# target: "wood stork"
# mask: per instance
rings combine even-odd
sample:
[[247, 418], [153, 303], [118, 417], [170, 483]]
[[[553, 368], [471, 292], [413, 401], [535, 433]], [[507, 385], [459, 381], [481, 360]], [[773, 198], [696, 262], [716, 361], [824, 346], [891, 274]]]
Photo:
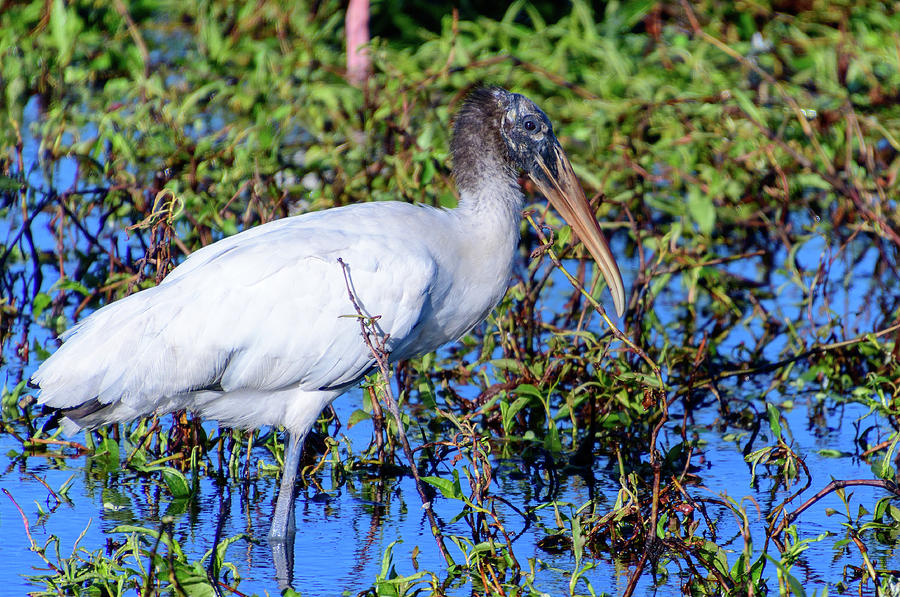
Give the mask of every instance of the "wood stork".
[[285, 218], [244, 231], [194, 252], [159, 284], [101, 308], [64, 333], [65, 343], [39, 367], [32, 379], [41, 389], [39, 403], [63, 410], [66, 432], [184, 409], [241, 429], [282, 424], [287, 431], [285, 465], [269, 536], [274, 541], [294, 536], [294, 487], [303, 442], [322, 409], [371, 371], [376, 362], [363, 340], [348, 297], [342, 262], [347, 265], [356, 300], [366, 316], [377, 316], [392, 362], [424, 354], [459, 338], [484, 319], [506, 293], [517, 245], [524, 199], [517, 177], [523, 170], [572, 227], [599, 265], [620, 316], [626, 305], [621, 274], [547, 116], [528, 98], [499, 88], [476, 89], [464, 102], [455, 121], [451, 144], [454, 173], [460, 196], [458, 208], [448, 210], [399, 202], [363, 203]]

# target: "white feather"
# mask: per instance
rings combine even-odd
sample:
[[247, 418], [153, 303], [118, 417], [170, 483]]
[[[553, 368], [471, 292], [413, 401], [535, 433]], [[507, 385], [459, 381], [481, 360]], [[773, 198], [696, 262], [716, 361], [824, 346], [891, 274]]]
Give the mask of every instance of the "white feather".
[[485, 186], [481, 196], [464, 197], [458, 210], [445, 210], [394, 202], [368, 203], [297, 216], [262, 225], [198, 250], [157, 286], [105, 306], [67, 331], [63, 346], [40, 366], [32, 378], [41, 388], [40, 403], [59, 408], [76, 408], [95, 399], [107, 407], [64, 423], [66, 430], [187, 408], [228, 425], [246, 427], [280, 423], [302, 434], [313, 424], [320, 410], [373, 367], [374, 359], [362, 338], [339, 259], [348, 266], [354, 295], [366, 315], [379, 316], [378, 325], [387, 336], [392, 361], [428, 352], [463, 335], [486, 316], [505, 292], [517, 239], [521, 195], [517, 188]]

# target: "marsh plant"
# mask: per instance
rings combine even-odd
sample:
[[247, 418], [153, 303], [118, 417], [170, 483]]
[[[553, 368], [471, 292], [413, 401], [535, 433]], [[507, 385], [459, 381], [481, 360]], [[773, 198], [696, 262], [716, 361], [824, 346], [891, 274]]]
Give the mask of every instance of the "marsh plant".
[[[898, 582], [896, 545], [900, 522], [896, 481], [900, 385], [900, 209], [900, 9], [875, 2], [700, 2], [515, 3], [490, 16], [448, 5], [372, 3], [371, 74], [359, 87], [346, 82], [341, 2], [8, 1], [0, 13], [0, 231], [0, 334], [3, 370], [3, 533], [31, 550], [3, 582], [25, 584], [32, 594], [246, 594], [273, 591], [266, 565], [250, 556], [264, 537], [284, 450], [277, 428], [249, 432], [215, 427], [185, 413], [104, 428], [70, 439], [58, 434], [55, 414], [39, 408], [27, 379], [67, 327], [104, 304], [157, 283], [193, 250], [263, 221], [355, 202], [394, 199], [454, 206], [448, 148], [450, 117], [467, 92], [483, 81], [526, 93], [551, 113], [588, 197], [595, 202], [630, 289], [624, 319], [604, 316], [595, 269], [558, 216], [533, 196], [522, 249], [508, 294], [485, 323], [445, 350], [397, 366], [390, 380], [401, 418], [382, 410], [385, 378], [375, 375], [347, 405], [324, 414], [308, 447], [300, 502], [326, 511], [347, 494], [359, 503], [368, 527], [348, 550], [361, 558], [348, 594], [403, 595], [662, 594], [720, 595], [895, 594]], [[301, 539], [316, 534], [300, 525], [296, 589], [317, 592], [319, 569], [304, 569], [304, 559], [322, 549]], [[77, 524], [76, 541], [60, 540], [63, 526], [91, 509]], [[411, 518], [417, 531], [398, 538], [394, 525]], [[421, 514], [421, 499], [435, 506], [435, 529]], [[411, 463], [397, 438], [400, 425], [410, 439]], [[423, 480], [422, 498], [412, 489], [411, 466]]]

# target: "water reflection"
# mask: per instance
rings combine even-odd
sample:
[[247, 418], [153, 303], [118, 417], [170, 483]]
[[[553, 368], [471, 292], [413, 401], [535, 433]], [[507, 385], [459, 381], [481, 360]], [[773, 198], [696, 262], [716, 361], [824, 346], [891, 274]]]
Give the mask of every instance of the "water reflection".
[[[730, 375], [747, 367], [762, 367], [802, 353], [815, 343], [835, 342], [887, 326], [896, 314], [900, 298], [895, 249], [881, 245], [873, 233], [858, 234], [832, 228], [833, 213], [797, 209], [769, 227], [733, 231], [715, 252], [721, 263], [660, 263], [650, 317], [654, 320], [642, 342], [658, 351], [667, 346], [671, 379], [677, 388], [691, 388], [673, 407], [661, 440], [666, 449], [688, 440], [696, 445], [690, 464], [696, 495], [732, 498], [747, 506], [754, 545], [764, 544], [767, 516], [797, 488], [760, 467], [752, 484], [748, 453], [774, 443], [763, 401], [780, 405], [785, 435], [794, 451], [803, 455], [815, 481], [809, 492], [820, 489], [828, 478], [872, 478], [863, 451], [890, 438], [895, 431], [884, 418], [853, 399], [855, 387], [832, 388], [804, 375], [805, 362], [778, 371], [786, 380], [774, 388], [773, 375]], [[365, 590], [382, 570], [382, 556], [393, 542], [394, 567], [401, 574], [443, 569], [411, 480], [359, 471], [322, 471], [319, 489], [305, 488], [298, 499], [296, 544], [275, 558], [266, 540], [278, 479], [254, 470], [245, 478], [200, 476], [198, 492], [189, 500], [175, 500], [158, 479], [127, 470], [110, 474], [97, 472], [89, 459], [26, 451], [12, 434], [0, 434], [0, 451], [6, 460], [0, 481], [15, 501], [0, 498], [0, 520], [7, 535], [0, 545], [0, 579], [15, 593], [34, 589], [21, 576], [42, 562], [32, 554], [16, 504], [22, 508], [37, 546], [57, 535], [64, 557], [78, 545], [92, 552], [126, 541], [126, 533], [114, 531], [123, 524], [157, 529], [164, 516], [174, 517], [173, 535], [191, 559], [198, 560], [220, 540], [240, 536], [225, 557], [237, 567], [243, 592], [271, 591], [276, 577], [286, 578], [293, 568], [295, 586], [311, 594]], [[146, 238], [108, 227], [109, 210], [93, 193], [97, 181], [82, 179], [77, 161], [67, 158], [44, 164], [40, 139], [24, 135], [27, 210], [34, 218], [13, 209], [0, 226], [5, 243], [0, 288], [19, 312], [3, 320], [10, 338], [3, 344], [4, 382], [9, 389], [28, 377], [36, 363], [34, 352], [53, 347], [59, 326], [97, 305], [72, 291], [61, 298], [54, 288], [61, 268], [77, 279], [104, 276], [110, 270], [125, 272], [146, 249]], [[536, 585], [551, 594], [567, 592], [572, 553], [540, 550], [539, 542], [560, 529], [561, 514], [549, 502], [571, 503], [567, 516], [590, 501], [598, 511], [613, 511], [619, 484], [618, 456], [634, 470], [646, 464], [646, 453], [629, 451], [623, 440], [621, 454], [589, 450], [588, 470], [542, 459], [517, 458], [516, 447], [496, 447], [493, 491], [522, 510], [500, 507], [499, 516], [510, 533], [519, 559], [538, 558], [544, 563]], [[811, 586], [838, 578], [845, 564], [832, 539], [812, 542], [800, 560], [801, 581]], [[610, 554], [596, 553], [596, 568], [588, 575], [594, 589], [620, 592], [627, 581], [627, 565]], [[630, 244], [618, 233], [613, 244], [627, 281], [647, 274], [657, 255]], [[801, 538], [812, 539], [841, 527], [824, 509], [845, 510], [835, 495], [800, 519]], [[560, 274], [550, 273], [551, 289], [537, 306], [537, 316], [553, 324], [573, 298]], [[708, 505], [719, 543], [739, 553], [744, 540], [731, 509]], [[85, 193], [87, 214], [77, 219], [36, 208], [67, 192]], [[437, 498], [435, 506], [449, 533], [467, 534], [457, 503]], [[344, 456], [368, 444], [373, 432], [367, 423], [341, 431]], [[868, 540], [871, 558], [896, 567], [897, 555], [891, 545]], [[338, 417], [347, 422], [363, 399], [359, 392], [338, 399]], [[854, 488], [853, 506], [873, 504], [882, 496], [876, 489]], [[28, 308], [37, 293], [46, 293], [53, 299], [40, 314]], [[453, 389], [462, 398], [474, 399], [482, 389], [474, 384]], [[695, 347], [707, 344], [704, 362], [694, 362], [694, 350], [679, 354], [679, 347]], [[39, 119], [40, 107], [34, 99], [25, 108], [29, 122]], [[665, 231], [676, 224], [658, 216], [651, 225]], [[595, 318], [587, 318], [584, 329], [602, 330]], [[253, 459], [271, 459], [257, 447]], [[545, 327], [538, 337], [544, 341], [553, 335]], [[48, 487], [67, 498], [56, 502]], [[676, 572], [666, 587], [678, 588]], [[866, 371], [855, 371], [852, 380], [865, 378]], [[21, 197], [5, 194], [7, 206]], [[447, 476], [452, 471], [446, 464], [437, 473]]]

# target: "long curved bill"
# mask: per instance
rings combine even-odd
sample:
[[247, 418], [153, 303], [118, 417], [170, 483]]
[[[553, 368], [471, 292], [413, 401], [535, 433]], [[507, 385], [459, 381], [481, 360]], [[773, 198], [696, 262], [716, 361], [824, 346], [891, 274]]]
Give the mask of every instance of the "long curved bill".
[[624, 285], [620, 271], [569, 161], [565, 153], [557, 142], [551, 148], [551, 163], [547, 164], [539, 154], [536, 159], [539, 168], [543, 176], [538, 176], [533, 173], [528, 174], [541, 192], [557, 210], [587, 248], [598, 265], [611, 293], [617, 314], [621, 317], [625, 310], [625, 296]]

